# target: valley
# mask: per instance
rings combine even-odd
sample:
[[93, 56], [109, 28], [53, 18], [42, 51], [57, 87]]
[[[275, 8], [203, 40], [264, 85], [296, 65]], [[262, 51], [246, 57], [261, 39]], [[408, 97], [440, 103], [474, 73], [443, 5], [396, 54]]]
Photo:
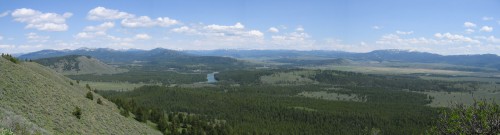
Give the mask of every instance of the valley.
[[[145, 57], [140, 55], [118, 62], [93, 60], [104, 67], [112, 67], [122, 72], [104, 74], [97, 72], [85, 72], [81, 74], [61, 73], [70, 78], [75, 86], [88, 87], [106, 99], [116, 104], [121, 116], [141, 122], [166, 134], [269, 134], [273, 133], [286, 134], [366, 134], [377, 132], [384, 134], [421, 134], [431, 127], [439, 112], [455, 104], [471, 105], [477, 100], [496, 102], [500, 101], [500, 78], [495, 77], [498, 71], [489, 68], [458, 66], [449, 64], [429, 63], [394, 62], [384, 60], [377, 62], [368, 60], [350, 59], [309, 58], [300, 60], [281, 59], [274, 61], [271, 56], [265, 59], [246, 58], [242, 59], [228, 57], [192, 55], [165, 49], [153, 49], [154, 53], [161, 54], [149, 61], [136, 62]], [[61, 68], [55, 68], [52, 63], [60, 63], [62, 58], [66, 61], [79, 58], [72, 54], [51, 58], [35, 59], [33, 63], [39, 63], [56, 71]], [[91, 54], [91, 58], [107, 54], [128, 52], [107, 52], [97, 48], [102, 52], [75, 50], [79, 54]], [[198, 59], [206, 59], [203, 63], [177, 62], [191, 57]], [[65, 66], [72, 71], [78, 66]], [[83, 62], [81, 66], [97, 64]], [[34, 56], [37, 52], [20, 57]], [[463, 69], [482, 69], [472, 71]], [[183, 57], [171, 57], [173, 54]]]

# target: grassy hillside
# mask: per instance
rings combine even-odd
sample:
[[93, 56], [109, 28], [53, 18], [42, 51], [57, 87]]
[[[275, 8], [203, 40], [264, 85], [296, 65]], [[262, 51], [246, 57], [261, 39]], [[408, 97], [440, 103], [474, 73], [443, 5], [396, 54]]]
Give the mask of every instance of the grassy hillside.
[[89, 56], [73, 55], [69, 55], [67, 56], [53, 57], [49, 58], [45, 58], [34, 60], [36, 62], [42, 65], [49, 67], [53, 69], [57, 72], [67, 75], [91, 74], [112, 74], [125, 72], [128, 70], [124, 69], [120, 69], [106, 64], [96, 59]]
[[[94, 93], [94, 99], [91, 100], [85, 97], [88, 90], [78, 85], [73, 81], [45, 67], [33, 62], [25, 62], [16, 64], [5, 59], [0, 59], [0, 128], [5, 128], [10, 129], [21, 134], [31, 134], [35, 133], [50, 134], [159, 134], [161, 133], [149, 127], [130, 118], [125, 118], [119, 114], [119, 109], [111, 102]], [[77, 107], [81, 108], [81, 118], [79, 119], [73, 114]], [[99, 98], [102, 100], [103, 104], [96, 104]], [[70, 82], [74, 83], [72, 86]]]

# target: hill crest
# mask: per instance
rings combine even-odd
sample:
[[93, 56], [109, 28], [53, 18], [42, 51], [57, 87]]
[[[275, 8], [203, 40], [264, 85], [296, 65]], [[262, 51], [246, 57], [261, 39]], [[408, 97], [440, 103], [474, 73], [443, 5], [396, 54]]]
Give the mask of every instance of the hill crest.
[[[142, 123], [136, 121], [131, 118], [124, 117], [119, 114], [119, 110], [116, 105], [97, 94], [94, 94], [94, 101], [84, 97], [88, 90], [78, 85], [72, 85], [69, 83], [74, 81], [63, 76], [50, 69], [33, 62], [22, 62], [18, 64], [13, 63], [0, 57], [0, 127], [12, 129], [19, 127], [25, 128], [26, 134], [40, 133], [45, 134], [159, 134], [161, 133]], [[78, 119], [72, 114], [77, 106], [82, 109], [82, 114], [81, 119]], [[98, 97], [103, 101], [103, 105], [95, 103]]]

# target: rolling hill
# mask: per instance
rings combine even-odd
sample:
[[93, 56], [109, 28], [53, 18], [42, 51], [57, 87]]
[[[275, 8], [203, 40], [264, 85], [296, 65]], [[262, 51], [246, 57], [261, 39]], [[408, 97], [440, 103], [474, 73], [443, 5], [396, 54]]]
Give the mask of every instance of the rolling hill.
[[[156, 130], [131, 118], [127, 118], [120, 115], [119, 110], [116, 105], [97, 94], [94, 94], [94, 100], [87, 99], [85, 96], [88, 90], [78, 85], [73, 81], [48, 68], [33, 62], [23, 62], [16, 64], [0, 57], [0, 128], [5, 128], [13, 130], [21, 134], [35, 134], [39, 133], [44, 134], [162, 134]], [[76, 107], [81, 108], [81, 119], [77, 118], [73, 113], [76, 112]], [[102, 100], [102, 105], [95, 102], [98, 98]]]
[[89, 56], [73, 55], [67, 55], [69, 56], [64, 56], [47, 58], [43, 58], [34, 60], [34, 62], [36, 62], [40, 64], [48, 67], [56, 71], [65, 75], [70, 75], [91, 74], [113, 74], [126, 72], [129, 71], [125, 69], [121, 69], [104, 63], [99, 60], [96, 59]]

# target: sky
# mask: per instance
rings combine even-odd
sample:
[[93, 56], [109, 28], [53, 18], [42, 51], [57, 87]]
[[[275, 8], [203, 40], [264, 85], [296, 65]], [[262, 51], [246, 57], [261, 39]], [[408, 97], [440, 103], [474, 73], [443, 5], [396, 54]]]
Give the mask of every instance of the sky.
[[177, 50], [249, 49], [270, 50], [282, 49], [291, 50], [331, 50], [355, 52], [365, 52], [384, 49], [397, 49], [436, 53], [445, 55], [464, 54], [500, 54], [500, 0], [397, 0], [266, 0], [150, 0], [144, 1], [118, 0], [77, 0], [65, 1], [43, 0], [30, 1], [26, 0], [0, 0], [0, 53], [25, 53], [47, 49], [109, 48], [116, 49], [150, 49], [158, 47]]

